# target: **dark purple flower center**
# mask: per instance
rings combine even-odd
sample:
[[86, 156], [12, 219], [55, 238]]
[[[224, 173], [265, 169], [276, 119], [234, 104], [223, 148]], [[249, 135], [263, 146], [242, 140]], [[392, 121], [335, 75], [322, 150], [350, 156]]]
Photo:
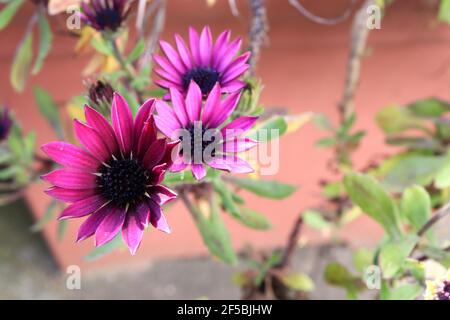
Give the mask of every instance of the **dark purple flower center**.
[[450, 300], [450, 281], [445, 281], [444, 284], [443, 289], [439, 292], [437, 294], [438, 300]]
[[113, 31], [118, 30], [122, 23], [122, 16], [121, 11], [116, 8], [103, 7], [96, 10], [96, 23], [102, 31], [108, 29]]
[[118, 207], [124, 207], [127, 205], [135, 205], [140, 203], [145, 196], [149, 176], [147, 171], [140, 163], [137, 159], [112, 159], [106, 165], [102, 165], [98, 172], [102, 175], [97, 178], [97, 182], [100, 190], [105, 199], [109, 201], [114, 205]]
[[10, 117], [9, 118], [9, 113], [6, 109], [2, 112], [0, 109], [0, 141], [1, 141], [7, 138], [12, 125], [12, 121]]
[[[190, 148], [190, 157], [196, 160], [198, 159], [195, 157], [201, 157], [198, 162], [203, 162], [205, 154], [209, 156], [214, 157], [216, 149], [212, 148], [205, 153], [205, 149], [213, 143], [215, 142], [216, 138], [215, 133], [218, 132], [211, 129], [205, 128], [197, 124], [185, 130], [187, 130], [184, 135], [180, 135], [181, 145], [182, 145], [181, 154], [185, 154], [182, 149]], [[188, 141], [185, 140], [188, 139]]]
[[219, 81], [220, 73], [211, 68], [207, 67], [197, 67], [190, 70], [182, 76], [183, 84], [184, 89], [187, 90], [192, 79], [200, 87], [202, 94], [206, 95], [211, 91], [215, 84]]

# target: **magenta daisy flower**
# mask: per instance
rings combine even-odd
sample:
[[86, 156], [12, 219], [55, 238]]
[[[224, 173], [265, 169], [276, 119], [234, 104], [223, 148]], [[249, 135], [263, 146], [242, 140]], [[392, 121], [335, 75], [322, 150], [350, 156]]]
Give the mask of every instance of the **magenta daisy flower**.
[[7, 108], [0, 108], [0, 142], [6, 139], [8, 136], [13, 123], [9, 112]]
[[203, 102], [201, 90], [197, 83], [192, 80], [190, 84], [185, 99], [180, 91], [174, 88], [170, 88], [172, 107], [162, 100], [157, 100], [156, 109], [158, 114], [155, 118], [156, 125], [161, 132], [171, 139], [178, 139], [182, 140], [179, 156], [171, 167], [171, 171], [182, 171], [190, 164], [193, 175], [200, 181], [206, 174], [205, 166], [236, 173], [248, 173], [253, 172], [252, 167], [244, 160], [238, 157], [236, 153], [244, 151], [256, 146], [257, 142], [251, 139], [242, 136], [244, 132], [251, 128], [258, 118], [253, 116], [241, 116], [226, 124], [225, 123], [235, 109], [240, 97], [239, 91], [231, 94], [221, 100], [221, 88], [218, 83], [213, 87], [205, 102]]
[[129, 0], [91, 0], [88, 2], [81, 2], [80, 6], [82, 10], [80, 16], [83, 21], [90, 26], [99, 31], [108, 31], [115, 32], [120, 28], [127, 17], [130, 10]]
[[239, 79], [249, 67], [247, 61], [250, 55], [250, 51], [238, 56], [237, 55], [241, 45], [241, 37], [230, 42], [230, 36], [231, 32], [229, 30], [222, 32], [214, 43], [212, 39], [211, 32], [209, 27], [204, 27], [199, 37], [196, 30], [191, 27], [189, 29], [189, 48], [180, 35], [175, 34], [176, 50], [166, 41], [160, 41], [160, 46], [165, 56], [154, 54], [154, 59], [159, 66], [155, 68], [155, 72], [162, 78], [154, 82], [163, 88], [168, 89], [172, 87], [176, 88], [180, 92], [186, 93], [190, 83], [192, 80], [197, 83], [203, 95], [207, 95], [212, 89], [217, 82], [219, 82], [223, 93], [231, 93], [239, 90], [245, 86], [245, 83]]
[[170, 233], [170, 229], [162, 212], [161, 205], [176, 197], [176, 193], [161, 184], [166, 170], [172, 163], [172, 151], [178, 142], [166, 143], [166, 139], [157, 139], [157, 133], [153, 116], [154, 99], [146, 101], [139, 110], [134, 121], [126, 101], [116, 92], [113, 99], [111, 112], [112, 126], [100, 113], [88, 106], [85, 107], [86, 124], [74, 120], [75, 134], [85, 149], [65, 142], [51, 142], [42, 146], [42, 150], [56, 162], [65, 168], [55, 170], [41, 178], [55, 185], [45, 192], [58, 200], [72, 203], [60, 214], [59, 219], [65, 219], [89, 216], [80, 227], [77, 238], [78, 242], [95, 234], [95, 245], [100, 246], [111, 240], [122, 230], [122, 236], [131, 253], [135, 253], [141, 241], [145, 227], [150, 223], [159, 230]]

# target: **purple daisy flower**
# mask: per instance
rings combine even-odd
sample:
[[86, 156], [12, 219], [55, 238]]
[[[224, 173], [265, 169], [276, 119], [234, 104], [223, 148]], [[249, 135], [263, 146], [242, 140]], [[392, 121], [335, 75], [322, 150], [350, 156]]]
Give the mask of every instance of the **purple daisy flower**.
[[177, 196], [175, 192], [161, 185], [165, 172], [172, 163], [172, 151], [179, 141], [167, 143], [165, 138], [157, 139], [157, 131], [152, 113], [154, 108], [154, 99], [147, 100], [140, 108], [134, 121], [126, 101], [115, 92], [111, 110], [112, 126], [100, 113], [88, 106], [85, 106], [86, 125], [74, 119], [75, 134], [85, 149], [65, 142], [51, 142], [42, 146], [42, 150], [56, 162], [64, 167], [41, 177], [54, 185], [45, 192], [58, 200], [72, 203], [60, 214], [59, 219], [77, 218], [89, 215], [79, 229], [77, 241], [83, 240], [95, 234], [95, 245], [100, 246], [111, 240], [122, 230], [122, 236], [131, 253], [135, 253], [141, 241], [145, 227], [150, 223], [159, 230], [171, 233], [160, 206]]
[[163, 88], [168, 89], [172, 87], [176, 88], [180, 92], [186, 93], [190, 83], [192, 80], [197, 83], [203, 95], [207, 95], [212, 89], [217, 82], [219, 82], [223, 93], [231, 93], [239, 90], [245, 86], [244, 82], [239, 79], [250, 66], [246, 63], [249, 58], [251, 52], [246, 52], [241, 55], [236, 57], [240, 48], [242, 40], [238, 38], [230, 42], [230, 36], [231, 32], [229, 30], [222, 32], [214, 43], [212, 39], [211, 32], [209, 27], [204, 27], [200, 35], [200, 37], [196, 30], [191, 27], [189, 29], [189, 48], [180, 35], [176, 34], [175, 37], [177, 51], [167, 41], [160, 41], [160, 46], [165, 57], [155, 54], [154, 59], [159, 66], [155, 68], [155, 72], [162, 78], [154, 82]]
[[179, 157], [175, 160], [171, 168], [174, 172], [184, 170], [189, 164], [193, 174], [197, 180], [201, 180], [206, 174], [205, 165], [217, 169], [237, 173], [248, 173], [253, 172], [252, 167], [244, 160], [238, 157], [236, 153], [245, 151], [257, 145], [257, 141], [242, 136], [244, 132], [251, 128], [258, 118], [253, 116], [241, 116], [225, 125], [225, 121], [229, 118], [239, 101], [240, 93], [236, 92], [229, 95], [221, 100], [221, 88], [218, 83], [213, 87], [205, 102], [203, 102], [201, 89], [192, 79], [185, 98], [179, 90], [170, 87], [170, 93], [172, 101], [172, 107], [162, 100], [157, 100], [156, 105], [157, 114], [155, 118], [156, 125], [161, 132], [171, 139], [178, 139], [182, 141]]
[[129, 14], [130, 9], [129, 0], [92, 0], [88, 2], [81, 2], [82, 11], [80, 14], [81, 19], [90, 26], [99, 31], [110, 31], [114, 32], [118, 30]]
[[13, 123], [9, 112], [7, 108], [1, 108], [0, 111], [0, 141], [1, 141], [5, 140], [8, 136]]

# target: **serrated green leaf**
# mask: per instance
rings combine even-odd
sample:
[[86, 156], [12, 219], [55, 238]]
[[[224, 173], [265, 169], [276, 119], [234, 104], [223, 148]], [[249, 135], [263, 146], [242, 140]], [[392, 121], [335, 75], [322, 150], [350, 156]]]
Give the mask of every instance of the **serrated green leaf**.
[[426, 190], [422, 187], [418, 186], [414, 186], [405, 190], [402, 196], [401, 205], [401, 210], [402, 216], [406, 218], [411, 225], [414, 231], [418, 231], [427, 221], [431, 215], [431, 202], [430, 197]]
[[48, 54], [51, 48], [53, 37], [51, 29], [45, 12], [41, 11], [39, 15], [39, 33], [40, 31], [39, 48], [38, 52], [31, 74], [37, 74], [40, 70], [44, 61]]
[[273, 180], [260, 180], [248, 178], [238, 178], [234, 177], [229, 179], [231, 183], [232, 183], [239, 187], [247, 190], [259, 196], [269, 198], [278, 199], [282, 199], [290, 196], [296, 191], [297, 187], [287, 184], [281, 183], [277, 181]]
[[398, 240], [391, 240], [382, 246], [379, 256], [380, 265], [382, 272], [384, 278], [390, 278], [394, 277], [397, 273], [404, 265], [407, 258], [417, 243], [419, 239], [416, 235], [409, 234]]
[[23, 3], [23, 0], [11, 0], [0, 12], [0, 31], [6, 27], [10, 22], [16, 13]]
[[345, 176], [344, 181], [344, 185], [352, 201], [364, 212], [381, 224], [388, 234], [392, 237], [397, 238], [401, 235], [398, 209], [394, 201], [375, 179], [367, 175], [363, 175], [358, 173], [352, 173]]
[[30, 30], [25, 36], [19, 45], [14, 58], [11, 69], [10, 77], [10, 81], [13, 87], [16, 91], [21, 92], [24, 90], [25, 84], [28, 77], [32, 60], [32, 53], [33, 35]]

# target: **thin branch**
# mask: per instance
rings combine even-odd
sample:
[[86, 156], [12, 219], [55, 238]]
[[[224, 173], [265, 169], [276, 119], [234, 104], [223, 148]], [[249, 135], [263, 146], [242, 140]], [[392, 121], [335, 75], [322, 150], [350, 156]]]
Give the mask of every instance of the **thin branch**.
[[251, 53], [249, 61], [250, 69], [249, 71], [250, 75], [253, 75], [257, 63], [259, 59], [261, 48], [267, 40], [267, 33], [269, 29], [266, 10], [264, 0], [250, 0], [250, 6], [252, 14], [250, 25], [249, 36], [250, 40], [248, 49]]
[[299, 240], [301, 227], [303, 223], [303, 218], [300, 216], [296, 221], [292, 229], [286, 246], [284, 250], [283, 255], [281, 262], [276, 266], [281, 269], [290, 265], [292, 257], [294, 253], [297, 246]]
[[350, 51], [348, 59], [347, 73], [345, 83], [342, 99], [339, 105], [339, 110], [341, 121], [343, 121], [349, 117], [354, 111], [353, 101], [356, 88], [358, 84], [360, 76], [360, 72], [361, 60], [364, 54], [368, 37], [369, 31], [366, 24], [367, 16], [367, 8], [376, 3], [376, 0], [366, 0], [354, 16], [351, 32], [351, 36]]
[[[152, 64], [152, 60], [151, 57], [153, 53], [154, 53], [165, 23], [166, 7], [166, 0], [154, 0], [155, 8], [157, 7], [155, 17], [154, 15], [151, 31], [147, 37], [145, 42], [146, 44], [146, 49], [144, 53], [139, 61], [139, 65], [141, 66], [145, 64]], [[152, 7], [148, 9], [154, 10]]]
[[350, 15], [354, 7], [356, 1], [355, 0], [351, 0], [351, 3], [349, 8], [341, 15], [337, 17], [333, 18], [324, 18], [316, 15], [312, 13], [301, 4], [299, 0], [289, 0], [289, 3], [303, 15], [310, 20], [319, 24], [328, 25], [334, 25], [341, 22], [345, 21]]

